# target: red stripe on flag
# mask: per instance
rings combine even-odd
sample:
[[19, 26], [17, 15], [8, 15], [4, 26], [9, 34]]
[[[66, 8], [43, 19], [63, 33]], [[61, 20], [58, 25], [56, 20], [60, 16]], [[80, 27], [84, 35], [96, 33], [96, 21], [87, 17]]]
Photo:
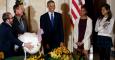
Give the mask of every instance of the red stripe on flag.
[[76, 0], [72, 0], [72, 3], [80, 15], [80, 9], [75, 1]]
[[73, 10], [74, 9], [71, 9], [71, 13], [76, 21], [77, 17]]

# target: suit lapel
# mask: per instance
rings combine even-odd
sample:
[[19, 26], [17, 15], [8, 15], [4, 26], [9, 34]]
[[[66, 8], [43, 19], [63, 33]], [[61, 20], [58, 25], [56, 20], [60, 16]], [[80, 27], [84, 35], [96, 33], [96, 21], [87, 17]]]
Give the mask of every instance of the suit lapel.
[[52, 25], [49, 14], [48, 13], [47, 11], [46, 16], [46, 24], [48, 29], [52, 29]]
[[56, 13], [54, 11], [54, 25], [55, 27], [56, 19]]
[[[49, 14], [47, 12], [47, 18], [48, 22], [50, 25], [51, 26], [52, 26], [52, 22], [51, 22]], [[55, 27], [56, 16], [55, 11], [54, 14], [54, 25]]]
[[47, 17], [48, 23], [52, 24], [51, 23], [51, 22], [49, 14], [47, 12]]
[[51, 23], [50, 19], [50, 17], [47, 11], [47, 18]]

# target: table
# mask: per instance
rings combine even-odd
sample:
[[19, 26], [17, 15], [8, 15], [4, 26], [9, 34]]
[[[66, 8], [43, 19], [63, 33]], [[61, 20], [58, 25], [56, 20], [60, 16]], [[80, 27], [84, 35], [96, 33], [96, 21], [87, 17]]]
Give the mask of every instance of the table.
[[13, 56], [15, 57], [10, 57], [4, 60], [24, 60], [24, 56]]

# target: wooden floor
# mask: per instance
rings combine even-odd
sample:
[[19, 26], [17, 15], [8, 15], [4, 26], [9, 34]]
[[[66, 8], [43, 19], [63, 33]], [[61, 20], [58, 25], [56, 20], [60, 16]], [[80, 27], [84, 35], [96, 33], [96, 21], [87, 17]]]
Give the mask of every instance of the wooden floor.
[[[96, 52], [93, 56], [94, 56], [94, 59], [92, 60], [99, 60], [99, 56]], [[115, 56], [112, 56], [111, 54], [111, 59], [109, 60], [115, 60]]]

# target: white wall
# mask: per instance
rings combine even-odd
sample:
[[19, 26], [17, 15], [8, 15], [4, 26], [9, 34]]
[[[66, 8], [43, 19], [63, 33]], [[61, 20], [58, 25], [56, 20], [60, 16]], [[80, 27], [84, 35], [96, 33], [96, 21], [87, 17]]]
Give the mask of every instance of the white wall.
[[6, 10], [6, 0], [0, 0], [0, 24], [2, 21], [2, 16], [3, 12], [7, 11]]
[[[115, 0], [111, 0], [111, 7], [112, 13], [115, 19]], [[114, 26], [114, 30], [113, 33], [114, 31], [113, 37], [113, 41], [114, 47], [115, 49], [115, 23]]]

